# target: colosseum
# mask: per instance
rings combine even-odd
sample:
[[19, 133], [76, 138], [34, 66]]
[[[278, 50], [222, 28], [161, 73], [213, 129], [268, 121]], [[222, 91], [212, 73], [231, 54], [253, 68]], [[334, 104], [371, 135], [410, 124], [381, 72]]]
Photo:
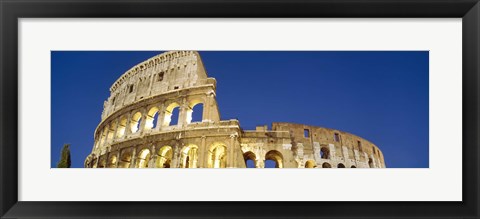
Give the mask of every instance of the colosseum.
[[[237, 119], [221, 120], [216, 98], [216, 79], [208, 77], [199, 53], [194, 51], [172, 51], [157, 55], [133, 67], [118, 78], [110, 88], [110, 95], [104, 103], [101, 120], [94, 133], [94, 147], [83, 164], [88, 168], [244, 168], [248, 167], [263, 168], [267, 167], [286, 168], [386, 168], [383, 155], [376, 145], [358, 136], [338, 130], [294, 123], [272, 123], [270, 131], [267, 126], [257, 126], [255, 130], [243, 130]], [[202, 105], [200, 113], [201, 119], [193, 122], [192, 115]]]

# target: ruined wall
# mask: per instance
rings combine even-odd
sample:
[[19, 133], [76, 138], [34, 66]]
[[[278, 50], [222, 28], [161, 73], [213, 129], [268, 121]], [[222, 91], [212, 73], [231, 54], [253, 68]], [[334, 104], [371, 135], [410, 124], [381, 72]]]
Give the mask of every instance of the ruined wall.
[[272, 123], [272, 130], [277, 131], [285, 131], [289, 132], [292, 138], [292, 143], [299, 154], [304, 154], [298, 156], [298, 162], [303, 164], [310, 160], [315, 162], [318, 165], [323, 165], [323, 163], [327, 163], [333, 166], [337, 166], [342, 163], [345, 167], [368, 168], [386, 168], [382, 152], [374, 144], [360, 137], [343, 131], [320, 127], [290, 123]]
[[[192, 51], [174, 51], [160, 54], [133, 67], [122, 75], [110, 88], [111, 93], [105, 102], [100, 122], [94, 133], [94, 143], [91, 154], [85, 159], [85, 167], [100, 168], [244, 168], [250, 160], [256, 168], [264, 168], [266, 162], [274, 162], [277, 168], [322, 168], [353, 167], [374, 168], [385, 167], [383, 156], [378, 148], [368, 141], [352, 134], [325, 128], [289, 123], [273, 123], [272, 130], [267, 130], [266, 126], [251, 130], [241, 130], [238, 120], [221, 120], [216, 99], [216, 80], [208, 77], [199, 54]], [[192, 120], [194, 112], [202, 116], [197, 122]], [[305, 129], [310, 133], [305, 137]]]

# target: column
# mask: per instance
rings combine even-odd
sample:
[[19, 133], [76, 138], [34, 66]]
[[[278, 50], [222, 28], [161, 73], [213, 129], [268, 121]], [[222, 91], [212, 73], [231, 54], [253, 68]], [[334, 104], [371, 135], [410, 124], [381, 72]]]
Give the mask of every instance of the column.
[[164, 118], [165, 112], [165, 105], [163, 104], [161, 104], [157, 106], [159, 110], [158, 113], [157, 123], [155, 128], [154, 131], [159, 131], [163, 125]]
[[117, 156], [115, 157], [117, 157], [115, 165], [115, 168], [118, 168], [118, 165], [121, 159], [120, 154], [120, 150], [117, 151]]
[[135, 168], [136, 156], [136, 147], [133, 147], [132, 150], [132, 156], [130, 166], [130, 168]]
[[205, 97], [205, 101], [203, 105], [202, 121], [206, 120], [211, 121], [211, 119], [209, 115], [209, 113], [211, 109], [210, 103], [211, 105], [211, 99], [209, 93], [206, 93]]
[[131, 130], [130, 125], [131, 127], [132, 113], [130, 112], [128, 113], [127, 114], [127, 120], [126, 124], [125, 131], [123, 138], [123, 139], [127, 138], [125, 137], [131, 134]]
[[189, 167], [192, 168], [197, 168], [197, 164], [198, 154], [197, 148], [190, 148], [189, 154], [190, 156], [190, 162], [189, 160], [190, 164]]
[[108, 139], [109, 125], [104, 125], [103, 130], [103, 132], [102, 137], [104, 134], [105, 138], [104, 137], [103, 142], [101, 142], [101, 147], [105, 147], [107, 145]]
[[199, 147], [198, 154], [199, 152], [198, 167], [202, 168], [206, 168], [208, 167], [206, 162], [207, 160], [208, 147], [207, 149], [206, 146], [206, 136], [201, 136], [201, 145]]
[[177, 144], [174, 147], [173, 145], [172, 160], [171, 168], [178, 168], [180, 167], [179, 162], [180, 158], [179, 157], [181, 153], [180, 152], [180, 148], [181, 146]]
[[121, 116], [119, 116], [119, 117], [115, 119], [116, 123], [115, 127], [114, 128], [114, 132], [112, 140], [113, 143], [117, 138], [117, 134], [120, 121]]
[[151, 149], [150, 147], [150, 157], [148, 167], [151, 168], [155, 168], [155, 163], [157, 156], [156, 149], [155, 145], [152, 145]]
[[138, 133], [141, 134], [144, 132], [145, 127], [146, 123], [147, 115], [146, 115], [147, 113], [145, 108], [144, 107], [141, 111], [142, 114], [140, 123]]
[[183, 103], [180, 107], [179, 116], [178, 127], [184, 127], [182, 126], [186, 125], [187, 112], [189, 108], [188, 104], [186, 102], [185, 97]]
[[235, 133], [230, 135], [230, 145], [227, 146], [227, 163], [226, 167], [229, 168], [229, 167], [231, 168], [235, 167], [234, 154], [234, 148], [236, 135]]
[[264, 159], [260, 157], [261, 158], [257, 158], [256, 164], [256, 168], [264, 168]]

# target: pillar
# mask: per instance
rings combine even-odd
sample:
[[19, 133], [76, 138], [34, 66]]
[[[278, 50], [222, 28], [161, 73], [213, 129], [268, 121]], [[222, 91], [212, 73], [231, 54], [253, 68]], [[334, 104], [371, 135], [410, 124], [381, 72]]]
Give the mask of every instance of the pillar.
[[178, 144], [174, 146], [173, 145], [172, 157], [172, 161], [171, 168], [178, 168], [180, 167], [179, 163], [180, 157], [181, 152], [179, 151], [181, 150], [180, 147], [182, 147]]
[[258, 158], [257, 159], [256, 164], [256, 168], [264, 168], [264, 158], [260, 157]]
[[167, 105], [164, 103], [163, 102], [159, 108], [160, 109], [162, 110], [159, 113], [158, 121], [157, 122], [157, 126], [159, 130], [162, 130], [164, 126], [164, 122], [166, 113]]
[[198, 154], [197, 148], [190, 148], [189, 153], [190, 158], [189, 163], [190, 161], [189, 167], [192, 168], [197, 168], [197, 164]]
[[186, 125], [187, 112], [189, 108], [188, 104], [187, 104], [184, 102], [185, 103], [180, 106], [179, 116], [179, 120], [177, 125], [179, 126], [177, 127], [182, 127]]
[[236, 134], [238, 133], [234, 133], [229, 136], [230, 138], [230, 143], [228, 147], [227, 145], [227, 162], [226, 167], [229, 168], [235, 168], [236, 166], [235, 159], [235, 142], [238, 135]]
[[207, 164], [208, 149], [206, 145], [206, 136], [201, 136], [201, 144], [199, 147], [198, 154], [199, 152], [198, 161], [198, 167], [202, 168], [206, 168], [208, 167]]
[[125, 137], [131, 134], [131, 127], [130, 129], [132, 119], [131, 117], [133, 116], [131, 112], [130, 111], [127, 115], [127, 120], [125, 130], [126, 128], [123, 138], [123, 139], [127, 138]]
[[131, 159], [130, 168], [135, 168], [136, 158], [136, 147], [133, 147], [132, 151], [132, 155]]
[[150, 152], [150, 157], [149, 162], [147, 166], [149, 168], [155, 168], [155, 163], [157, 155], [156, 150], [156, 149], [155, 145], [153, 145], [149, 148]]
[[212, 121], [209, 115], [209, 113], [212, 107], [211, 104], [212, 100], [211, 102], [210, 94], [206, 92], [205, 101], [203, 105], [202, 120], [203, 121]]
[[120, 154], [120, 150], [118, 150], [117, 153], [117, 157], [115, 165], [115, 168], [118, 168], [118, 165], [121, 159]]
[[146, 123], [147, 113], [146, 109], [144, 107], [141, 111], [142, 114], [140, 122], [139, 129], [137, 132], [140, 134], [142, 134], [144, 132]]

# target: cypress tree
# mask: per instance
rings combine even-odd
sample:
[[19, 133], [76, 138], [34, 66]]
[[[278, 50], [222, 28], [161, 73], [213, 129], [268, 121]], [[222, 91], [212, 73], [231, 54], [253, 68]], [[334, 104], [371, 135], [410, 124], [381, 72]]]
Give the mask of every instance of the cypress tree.
[[61, 154], [61, 158], [57, 165], [57, 168], [70, 168], [71, 164], [70, 148], [70, 144], [64, 144]]

